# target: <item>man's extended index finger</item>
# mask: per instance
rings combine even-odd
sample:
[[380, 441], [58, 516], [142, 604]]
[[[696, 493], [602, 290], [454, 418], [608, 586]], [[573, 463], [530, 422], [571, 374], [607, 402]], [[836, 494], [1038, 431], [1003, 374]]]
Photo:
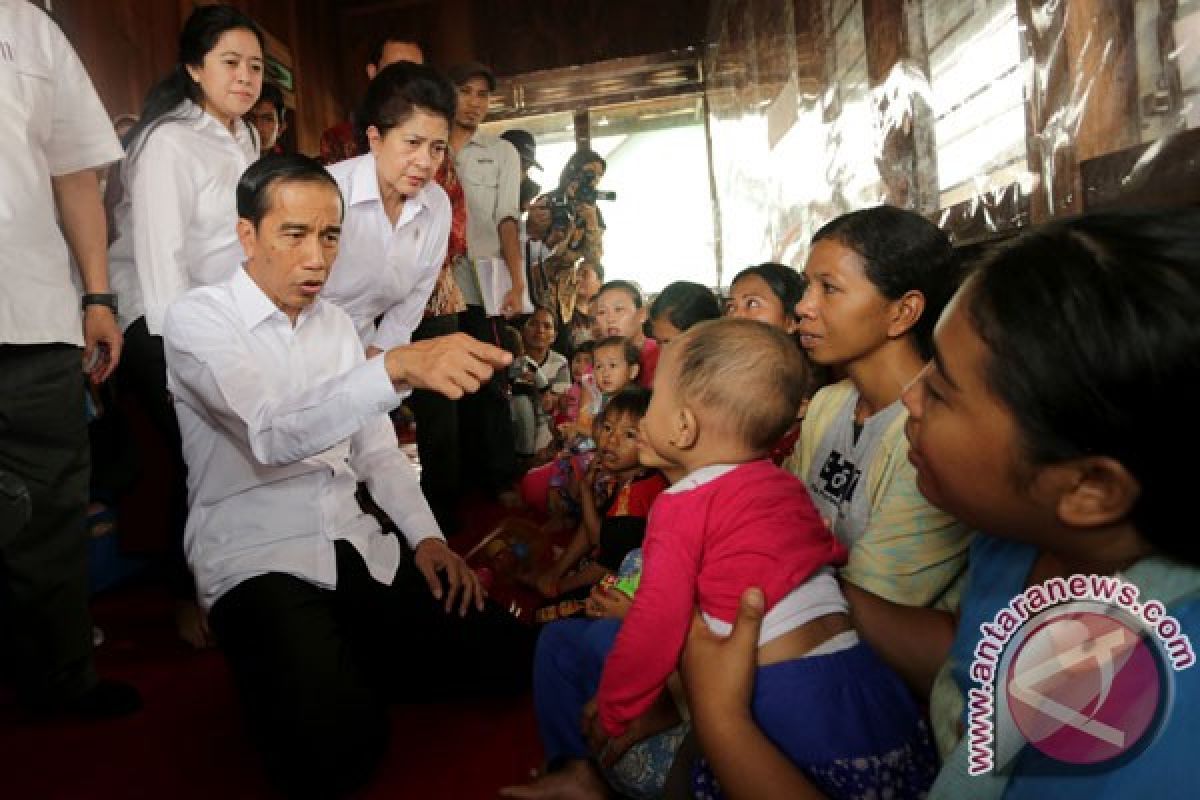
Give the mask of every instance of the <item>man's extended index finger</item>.
[[511, 363], [512, 355], [508, 351], [472, 338], [468, 344], [467, 349], [470, 354], [494, 367], [504, 367]]

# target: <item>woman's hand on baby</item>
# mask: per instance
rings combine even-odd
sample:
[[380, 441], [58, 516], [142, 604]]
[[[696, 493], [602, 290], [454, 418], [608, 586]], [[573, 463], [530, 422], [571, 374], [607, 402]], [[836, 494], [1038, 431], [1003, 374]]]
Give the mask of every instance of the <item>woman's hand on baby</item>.
[[585, 610], [588, 616], [594, 618], [624, 618], [632, 605], [632, 599], [624, 592], [618, 589], [610, 589], [598, 584], [592, 588], [585, 604]]
[[765, 599], [760, 589], [752, 588], [743, 592], [731, 634], [727, 637], [721, 637], [711, 631], [698, 611], [694, 613], [691, 627], [681, 659], [681, 675], [687, 694], [691, 711], [697, 727], [721, 723], [722, 719], [733, 715], [748, 714], [753, 690], [758, 640], [765, 608]]

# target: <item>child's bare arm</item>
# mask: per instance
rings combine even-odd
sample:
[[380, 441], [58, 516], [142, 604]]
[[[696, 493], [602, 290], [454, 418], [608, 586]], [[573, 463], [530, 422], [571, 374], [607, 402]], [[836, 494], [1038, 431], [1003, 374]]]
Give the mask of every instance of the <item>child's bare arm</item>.
[[601, 516], [596, 506], [595, 495], [593, 489], [598, 471], [595, 466], [598, 459], [594, 459], [588, 470], [580, 488], [581, 522], [581, 530], [585, 530], [593, 547], [598, 544], [600, 530], [602, 522]]
[[592, 545], [581, 525], [576, 531], [567, 547], [554, 563], [543, 575], [557, 582], [564, 574], [578, 563], [580, 559], [592, 549]]
[[884, 599], [843, 580], [842, 589], [849, 603], [854, 624], [859, 633], [902, 678], [919, 697], [928, 699], [936, 676], [949, 655], [956, 629], [955, 616], [951, 612], [928, 608], [904, 606]]
[[586, 610], [587, 616], [594, 618], [614, 618], [623, 619], [632, 605], [632, 598], [619, 589], [606, 587], [602, 581], [594, 586], [587, 600]]
[[598, 564], [592, 563], [574, 573], [563, 578], [558, 583], [559, 594], [585, 587], [592, 586], [609, 574], [609, 570]]

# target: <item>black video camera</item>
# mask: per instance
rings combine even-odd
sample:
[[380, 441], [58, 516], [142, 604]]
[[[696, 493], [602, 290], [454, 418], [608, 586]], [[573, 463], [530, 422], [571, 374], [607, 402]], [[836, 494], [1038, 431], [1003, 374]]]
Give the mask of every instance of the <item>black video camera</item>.
[[595, 187], [598, 180], [597, 174], [589, 170], [585, 170], [580, 173], [578, 187], [574, 195], [579, 202], [587, 204], [595, 204], [596, 200], [613, 201], [617, 200], [615, 191], [599, 190]]
[[551, 214], [551, 221], [550, 225], [552, 230], [566, 230], [574, 217], [574, 213], [571, 202], [566, 196], [559, 192], [555, 192], [547, 195], [547, 205]]

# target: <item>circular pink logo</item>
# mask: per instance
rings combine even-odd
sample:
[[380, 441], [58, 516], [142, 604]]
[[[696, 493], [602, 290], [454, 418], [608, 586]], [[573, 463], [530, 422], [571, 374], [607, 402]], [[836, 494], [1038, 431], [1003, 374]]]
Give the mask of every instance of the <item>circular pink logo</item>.
[[1034, 629], [1020, 645], [1009, 664], [1006, 686], [1010, 714], [1025, 739], [1047, 756], [1066, 763], [1093, 764], [1114, 758], [1137, 746], [1156, 717], [1163, 694], [1157, 660], [1140, 633], [1119, 620], [1099, 613], [1076, 611], [1057, 614]]

